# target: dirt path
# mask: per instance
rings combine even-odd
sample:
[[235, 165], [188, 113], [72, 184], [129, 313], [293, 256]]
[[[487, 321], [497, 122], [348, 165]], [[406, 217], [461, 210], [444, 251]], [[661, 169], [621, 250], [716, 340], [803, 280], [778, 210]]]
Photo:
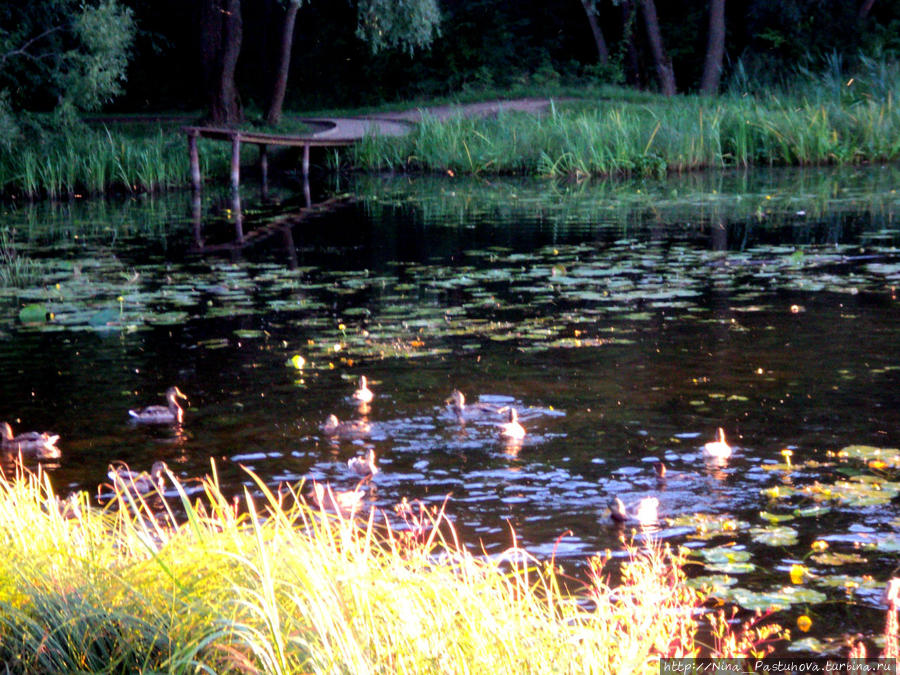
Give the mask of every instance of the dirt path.
[[369, 133], [391, 136], [405, 135], [426, 114], [439, 119], [445, 119], [458, 115], [469, 117], [484, 117], [496, 114], [502, 110], [511, 110], [539, 114], [547, 110], [551, 104], [551, 99], [541, 98], [539, 99], [525, 99], [503, 100], [465, 104], [455, 104], [413, 109], [404, 111], [380, 113], [363, 116], [342, 118], [332, 117], [302, 118], [302, 121], [312, 125], [322, 125], [325, 129], [309, 134], [311, 138], [334, 140], [359, 140]]

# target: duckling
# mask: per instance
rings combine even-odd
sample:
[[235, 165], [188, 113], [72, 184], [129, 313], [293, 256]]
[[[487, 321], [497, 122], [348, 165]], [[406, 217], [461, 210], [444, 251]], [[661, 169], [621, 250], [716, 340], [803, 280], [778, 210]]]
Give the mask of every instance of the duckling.
[[133, 490], [139, 493], [146, 493], [155, 488], [161, 492], [164, 484], [164, 477], [168, 467], [164, 461], [155, 461], [149, 474], [145, 471], [141, 472], [132, 471], [123, 463], [115, 463], [109, 465], [107, 474], [117, 491], [126, 492]]
[[501, 436], [508, 439], [512, 439], [521, 440], [526, 436], [526, 431], [518, 421], [517, 412], [513, 407], [503, 407], [500, 412], [506, 411], [508, 414], [507, 422], [501, 424]]
[[44, 455], [56, 455], [59, 451], [55, 444], [61, 436], [48, 432], [37, 432], [33, 431], [25, 432], [15, 436], [9, 423], [3, 422], [0, 426], [0, 434], [2, 434], [2, 449], [25, 453], [34, 452]]
[[658, 523], [658, 499], [655, 497], [646, 497], [640, 500], [634, 515], [629, 514], [625, 505], [619, 497], [614, 497], [609, 504], [612, 520], [617, 524], [623, 524], [629, 521], [635, 521], [638, 525], [643, 526], [654, 525]]
[[708, 458], [723, 460], [729, 458], [732, 453], [731, 447], [727, 444], [723, 427], [718, 427], [716, 440], [705, 443], [703, 447], [703, 455]]
[[336, 415], [332, 414], [320, 425], [320, 429], [325, 435], [345, 439], [358, 439], [368, 437], [371, 428], [368, 422], [364, 420], [352, 420], [341, 422]]
[[369, 403], [374, 399], [374, 393], [367, 387], [367, 379], [365, 375], [359, 377], [359, 387], [353, 394], [352, 399], [357, 402], [362, 404]]
[[375, 451], [370, 448], [364, 457], [354, 457], [347, 461], [347, 465], [352, 472], [360, 476], [367, 477], [373, 476], [379, 472], [379, 468], [375, 465]]
[[181, 424], [183, 417], [183, 411], [177, 402], [177, 398], [187, 400], [187, 397], [175, 386], [168, 388], [166, 395], [168, 406], [154, 405], [136, 410], [128, 410], [129, 414], [135, 422], [144, 423], [167, 424]]
[[364, 494], [361, 490], [356, 489], [347, 491], [335, 491], [327, 484], [324, 486], [314, 481], [312, 497], [314, 501], [321, 510], [336, 512], [342, 516], [350, 516], [358, 510]]

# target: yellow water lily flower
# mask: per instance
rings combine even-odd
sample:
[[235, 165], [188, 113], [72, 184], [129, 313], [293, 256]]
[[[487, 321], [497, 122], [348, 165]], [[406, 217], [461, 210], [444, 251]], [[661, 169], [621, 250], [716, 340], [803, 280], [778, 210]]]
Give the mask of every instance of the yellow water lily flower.
[[801, 584], [807, 572], [807, 568], [800, 564], [795, 564], [791, 566], [790, 573], [790, 577], [793, 584]]

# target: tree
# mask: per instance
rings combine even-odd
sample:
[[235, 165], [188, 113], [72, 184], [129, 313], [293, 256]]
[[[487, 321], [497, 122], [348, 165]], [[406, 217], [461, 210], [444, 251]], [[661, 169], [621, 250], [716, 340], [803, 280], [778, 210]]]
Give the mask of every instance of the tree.
[[101, 0], [92, 3], [81, 0], [43, 0], [31, 2], [4, 3], [0, 11], [0, 92], [7, 92], [0, 97], [14, 110], [55, 110], [64, 118], [80, 110], [95, 110], [121, 92], [135, 31], [132, 11], [113, 0]]
[[297, 14], [301, 4], [302, 0], [289, 0], [282, 27], [282, 31], [279, 45], [278, 62], [276, 66], [275, 75], [269, 107], [266, 119], [267, 123], [273, 125], [278, 125], [281, 119], [283, 103], [287, 86], [292, 49], [294, 28]]
[[708, 40], [700, 89], [701, 94], [713, 95], [717, 93], [719, 85], [725, 48], [725, 0], [710, 0]]
[[657, 76], [662, 93], [667, 96], [674, 96], [677, 92], [673, 67], [670, 59], [664, 47], [654, 0], [640, 0], [640, 5], [642, 10], [651, 52]]
[[[201, 18], [201, 53], [207, 85], [211, 124], [234, 125], [241, 121], [242, 113], [235, 75], [241, 44], [243, 28], [240, 0], [204, 0]], [[417, 48], [429, 46], [439, 30], [440, 15], [436, 0], [357, 0], [357, 36], [368, 44], [374, 53], [389, 48], [402, 48], [411, 53]], [[277, 64], [273, 81], [267, 116], [269, 124], [279, 124], [287, 86], [293, 43], [293, 36], [297, 15], [305, 0], [281, 0], [285, 10], [282, 22]]]
[[[411, 53], [416, 49], [429, 46], [438, 31], [440, 16], [435, 0], [358, 0], [357, 7], [358, 24], [356, 35], [370, 46], [374, 54], [388, 48], [402, 48]], [[287, 85], [292, 49], [294, 28], [298, 11], [304, 0], [287, 0], [281, 35], [278, 58], [267, 117], [268, 124], [276, 125], [280, 122]]]
[[594, 39], [595, 45], [598, 55], [598, 62], [603, 65], [607, 64], [609, 60], [609, 51], [597, 18], [599, 13], [596, 2], [598, 0], [581, 0]]
[[235, 80], [235, 76], [243, 35], [243, 23], [240, 0], [204, 0], [201, 9], [201, 49], [205, 86], [209, 103], [209, 117], [212, 124], [230, 126], [238, 125], [243, 119], [243, 111]]

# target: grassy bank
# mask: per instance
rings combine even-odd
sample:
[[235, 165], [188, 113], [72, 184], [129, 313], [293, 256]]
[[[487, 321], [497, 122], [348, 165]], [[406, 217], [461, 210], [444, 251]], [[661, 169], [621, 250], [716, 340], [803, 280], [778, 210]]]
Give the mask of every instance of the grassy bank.
[[680, 560], [661, 548], [632, 550], [615, 588], [609, 585], [602, 559], [592, 560], [590, 581], [577, 584], [552, 565], [539, 563], [515, 546], [496, 560], [468, 554], [443, 514], [408, 507], [391, 516], [392, 528], [383, 513], [372, 513], [354, 522], [311, 509], [293, 492], [280, 497], [257, 485], [263, 497], [232, 503], [208, 479], [192, 504], [179, 483], [174, 512], [157, 494], [143, 499], [123, 491], [103, 511], [89, 506], [86, 494], [62, 504], [42, 477], [20, 474], [15, 481], [0, 481], [0, 539], [5, 545], [0, 567], [0, 659], [10, 672], [261, 672], [446, 673], [473, 672], [658, 672], [657, 657], [714, 653], [733, 656], [759, 650], [778, 630], [757, 627], [737, 636], [718, 614], [705, 646], [698, 641], [700, 596], [685, 584]]
[[612, 99], [558, 104], [541, 118], [506, 111], [494, 119], [453, 119], [442, 121], [427, 117], [408, 137], [370, 137], [350, 150], [351, 165], [366, 170], [408, 170], [482, 174], [518, 173], [557, 176], [660, 175], [688, 170], [734, 166], [840, 164], [896, 161], [900, 155], [900, 109], [889, 99], [883, 102], [868, 100], [848, 105], [840, 101], [798, 100], [793, 97], [725, 97], [713, 99], [687, 96], [636, 103]]
[[[185, 137], [177, 128], [162, 128], [157, 124], [130, 124], [127, 131], [81, 127], [67, 133], [43, 133], [28, 141], [0, 149], [0, 193], [32, 199], [45, 197], [53, 199], [95, 195], [111, 192], [152, 192], [171, 187], [184, 187], [190, 180]], [[204, 144], [201, 159], [201, 170], [206, 175], [224, 175], [227, 170], [228, 150], [224, 144]]]

